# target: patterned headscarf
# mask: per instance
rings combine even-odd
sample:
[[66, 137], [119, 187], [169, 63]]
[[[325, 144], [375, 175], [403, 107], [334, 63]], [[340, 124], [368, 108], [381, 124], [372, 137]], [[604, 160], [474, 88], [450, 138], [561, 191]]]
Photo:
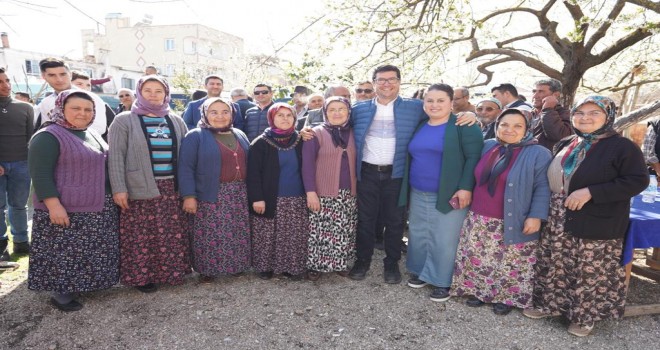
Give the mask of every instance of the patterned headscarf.
[[576, 103], [575, 107], [571, 111], [571, 119], [580, 107], [588, 103], [592, 103], [598, 106], [606, 115], [606, 120], [604, 125], [600, 128], [591, 133], [584, 133], [573, 126], [573, 129], [576, 135], [579, 136], [578, 142], [568, 155], [564, 159], [563, 163], [564, 175], [565, 178], [570, 178], [572, 174], [582, 161], [592, 145], [596, 143], [601, 139], [613, 136], [617, 133], [613, 128], [616, 115], [616, 106], [613, 100], [604, 96], [593, 95], [587, 97]]
[[[297, 134], [295, 128], [296, 111], [293, 107], [285, 103], [278, 102], [272, 105], [269, 109], [267, 115], [267, 119], [270, 127], [264, 131], [264, 136], [275, 142], [277, 144], [283, 147], [289, 147], [298, 137], [291, 137]], [[283, 130], [276, 127], [274, 121], [275, 115], [282, 109], [288, 109], [293, 114], [294, 121], [289, 129]]]
[[[215, 133], [221, 133], [226, 132], [231, 130], [233, 126], [233, 108], [231, 102], [223, 98], [215, 97], [206, 99], [200, 107], [200, 111], [201, 117], [198, 123], [198, 127], [203, 129], [207, 129]], [[217, 128], [213, 127], [208, 119], [208, 110], [212, 104], [217, 103], [215, 102], [219, 102], [229, 107], [230, 115], [230, 121], [228, 126], [221, 128]]]
[[[323, 117], [324, 121], [323, 126], [331, 135], [334, 146], [337, 147], [346, 148], [348, 144], [348, 135], [344, 135], [347, 137], [342, 137], [342, 130], [350, 130], [350, 123], [351, 107], [350, 103], [346, 98], [339, 96], [334, 96], [329, 98], [325, 101], [322, 109]], [[327, 112], [329, 105], [333, 102], [340, 102], [344, 104], [348, 111], [348, 117], [346, 121], [341, 125], [332, 125], [328, 119]]]
[[[81, 131], [87, 129], [94, 121], [96, 114], [96, 107], [93, 99], [90, 94], [83, 90], [75, 88], [77, 89], [73, 89], [65, 90], [59, 93], [55, 101], [55, 105], [49, 120], [43, 123], [43, 127], [51, 124], [56, 124], [68, 129]], [[80, 97], [84, 98], [84, 96], [88, 97], [93, 106], [92, 117], [88, 125], [83, 128], [76, 127], [67, 121], [64, 114], [64, 106], [69, 97]]]
[[[136, 91], [136, 99], [131, 108], [131, 111], [136, 114], [141, 115], [153, 114], [158, 117], [164, 117], [170, 113], [169, 103], [171, 98], [169, 84], [163, 77], [156, 75], [149, 75], [143, 77], [138, 81]], [[143, 85], [149, 81], [155, 81], [160, 83], [164, 87], [165, 95], [164, 101], [159, 105], [154, 105], [149, 102], [143, 97], [142, 92]]]
[[[490, 162], [486, 165], [479, 182], [479, 185], [488, 184], [488, 192], [492, 198], [495, 194], [500, 175], [507, 169], [512, 159], [515, 149], [537, 143], [537, 141], [534, 137], [533, 131], [531, 123], [532, 116], [531, 112], [514, 108], [508, 108], [501, 113], [497, 118], [495, 122], [496, 141], [500, 144], [496, 147], [499, 152], [497, 157], [493, 157]], [[526, 129], [525, 134], [519, 142], [514, 144], [510, 144], [506, 143], [497, 136], [497, 130], [503, 117], [511, 114], [523, 115], [525, 121]]]

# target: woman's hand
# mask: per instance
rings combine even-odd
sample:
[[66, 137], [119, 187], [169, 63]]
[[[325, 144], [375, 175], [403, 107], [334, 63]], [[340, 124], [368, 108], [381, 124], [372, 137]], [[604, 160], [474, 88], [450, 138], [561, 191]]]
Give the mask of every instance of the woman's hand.
[[254, 211], [258, 214], [264, 214], [265, 212], [265, 201], [257, 201], [259, 202], [254, 202], [252, 205]]
[[320, 201], [316, 192], [307, 192], [307, 205], [308, 207], [311, 211], [316, 212], [320, 211]]
[[571, 193], [566, 199], [564, 204], [567, 209], [574, 211], [581, 210], [584, 205], [587, 202], [592, 199], [589, 189], [585, 187], [577, 190]]
[[184, 199], [182, 207], [183, 211], [189, 214], [196, 214], [197, 209], [198, 205], [197, 199], [193, 197], [189, 197]]
[[459, 201], [459, 205], [460, 209], [462, 209], [470, 205], [471, 203], [472, 196], [472, 192], [471, 191], [463, 190], [458, 190], [452, 197], [452, 198], [456, 197]]
[[314, 133], [310, 127], [305, 127], [299, 132], [301, 136], [303, 141], [308, 141], [314, 138]]
[[119, 206], [122, 211], [125, 211], [129, 209], [128, 200], [128, 193], [126, 192], [119, 192], [113, 194], [113, 200], [116, 205]]
[[535, 233], [539, 231], [541, 227], [541, 219], [535, 218], [528, 218], [524, 221], [524, 225], [522, 233], [526, 235], [529, 235]]
[[65, 227], [70, 227], [70, 222], [67, 211], [61, 204], [58, 198], [53, 197], [51, 198], [47, 198], [43, 201], [47, 208], [49, 212], [49, 216], [52, 224], [59, 225]]
[[457, 114], [457, 116], [456, 125], [463, 126], [471, 126], [477, 123], [477, 118], [475, 113], [471, 112], [467, 111], [469, 112], [461, 112]]

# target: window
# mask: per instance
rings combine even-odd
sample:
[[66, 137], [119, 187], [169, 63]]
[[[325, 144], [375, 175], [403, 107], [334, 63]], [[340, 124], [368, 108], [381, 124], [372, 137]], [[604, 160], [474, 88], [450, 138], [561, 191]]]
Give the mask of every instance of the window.
[[173, 51], [175, 50], [175, 46], [174, 39], [165, 39], [165, 51]]
[[175, 74], [175, 65], [173, 64], [168, 64], [165, 66], [165, 70], [164, 75], [167, 76], [174, 76]]
[[135, 83], [134, 79], [128, 78], [122, 78], [121, 80], [121, 84], [122, 88], [127, 88], [133, 90], [135, 89]]
[[25, 68], [26, 74], [31, 75], [40, 75], [40, 70], [39, 65], [37, 60], [25, 60]]

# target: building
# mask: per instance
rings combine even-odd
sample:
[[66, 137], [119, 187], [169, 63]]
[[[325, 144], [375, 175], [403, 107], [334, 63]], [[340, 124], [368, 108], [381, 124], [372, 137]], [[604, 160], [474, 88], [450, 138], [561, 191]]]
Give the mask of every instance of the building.
[[146, 66], [155, 65], [163, 76], [172, 77], [184, 74], [196, 81], [202, 81], [204, 76], [211, 74], [217, 74], [223, 77], [226, 86], [235, 86], [241, 84], [245, 68], [240, 66], [244, 59], [244, 43], [242, 38], [198, 24], [152, 25], [150, 16], [131, 26], [130, 18], [118, 13], [107, 14], [105, 21], [105, 33], [102, 34], [93, 29], [82, 30], [83, 53], [86, 61], [105, 65], [122, 67], [123, 69], [143, 71]]

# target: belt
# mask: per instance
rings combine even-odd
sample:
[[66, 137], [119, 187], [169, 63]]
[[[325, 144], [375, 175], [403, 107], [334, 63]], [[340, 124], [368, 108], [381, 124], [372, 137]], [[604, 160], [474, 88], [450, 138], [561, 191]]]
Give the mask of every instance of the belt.
[[391, 172], [394, 166], [390, 165], [377, 165], [369, 163], [363, 161], [362, 163], [362, 167], [365, 168], [377, 171], [378, 172]]

